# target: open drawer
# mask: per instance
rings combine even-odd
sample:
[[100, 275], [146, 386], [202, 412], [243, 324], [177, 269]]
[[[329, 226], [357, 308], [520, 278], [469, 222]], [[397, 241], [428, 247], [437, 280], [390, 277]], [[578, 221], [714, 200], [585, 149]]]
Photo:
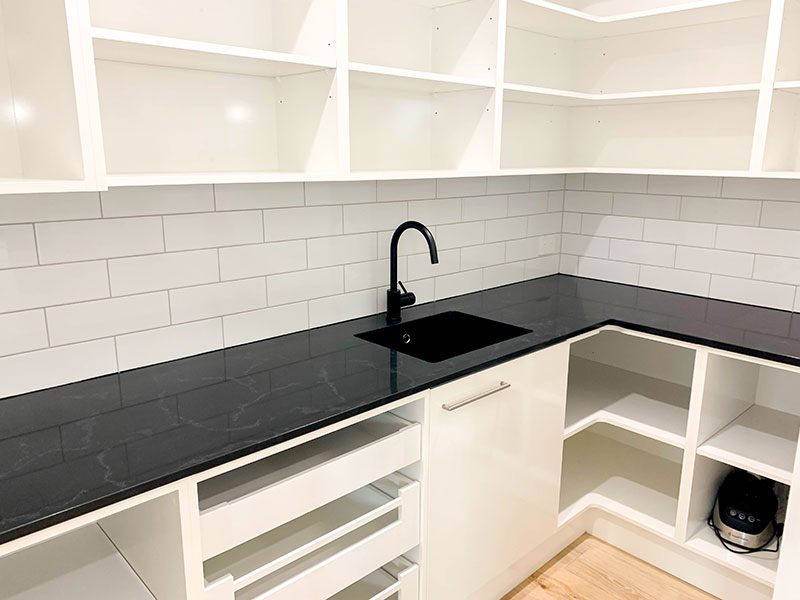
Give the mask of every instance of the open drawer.
[[419, 600], [419, 569], [417, 565], [410, 562], [402, 556], [381, 568], [368, 575], [363, 579], [343, 590], [330, 598], [330, 600], [385, 600], [391, 598], [399, 600]]
[[[352, 585], [419, 544], [420, 518], [420, 484], [398, 473], [394, 473], [205, 562], [206, 600], [267, 600], [326, 599]], [[394, 573], [398, 582], [401, 570]]]
[[421, 447], [420, 426], [389, 413], [385, 413], [270, 457], [200, 483], [199, 487], [202, 554], [204, 560], [214, 557], [333, 501], [419, 460]]

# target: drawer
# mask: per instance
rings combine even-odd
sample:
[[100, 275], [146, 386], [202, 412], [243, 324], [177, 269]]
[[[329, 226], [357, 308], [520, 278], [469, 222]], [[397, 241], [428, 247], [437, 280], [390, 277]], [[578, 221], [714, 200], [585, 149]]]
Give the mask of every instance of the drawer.
[[[420, 484], [395, 473], [237, 547], [204, 563], [206, 586], [205, 600], [324, 600], [380, 569], [388, 573], [393, 569], [390, 563], [419, 543], [420, 519]], [[396, 581], [387, 583], [386, 587], [396, 584], [404, 570], [397, 568], [393, 574]], [[378, 574], [368, 581], [375, 581], [382, 574]]]
[[399, 600], [419, 600], [419, 570], [417, 565], [412, 563], [403, 557], [400, 557], [394, 561], [375, 571], [363, 579], [330, 598], [330, 600], [385, 600], [393, 597]]
[[421, 426], [389, 413], [385, 413], [257, 462], [200, 483], [199, 487], [202, 554], [204, 560], [214, 557], [333, 501], [419, 460], [421, 443]]

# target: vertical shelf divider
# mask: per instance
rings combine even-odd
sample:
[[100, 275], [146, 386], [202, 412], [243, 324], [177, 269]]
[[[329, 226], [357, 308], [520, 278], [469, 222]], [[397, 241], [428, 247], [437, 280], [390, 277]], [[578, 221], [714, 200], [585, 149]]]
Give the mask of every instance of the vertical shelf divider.
[[493, 146], [492, 157], [492, 170], [500, 171], [501, 165], [502, 131], [504, 99], [505, 67], [505, 60], [507, 29], [508, 1], [502, 0], [498, 4], [497, 35], [497, 60], [495, 70], [496, 85], [495, 92], [494, 129], [492, 139]]
[[340, 178], [347, 179], [351, 172], [350, 117], [349, 48], [349, 28], [348, 24], [349, 14], [348, 0], [336, 0], [336, 63], [337, 69], [336, 76], [338, 100], [337, 104], [338, 168]]

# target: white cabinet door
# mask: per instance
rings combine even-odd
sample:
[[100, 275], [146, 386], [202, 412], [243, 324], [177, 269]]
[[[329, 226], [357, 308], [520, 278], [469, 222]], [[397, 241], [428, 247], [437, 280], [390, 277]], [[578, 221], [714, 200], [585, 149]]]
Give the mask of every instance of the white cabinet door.
[[[498, 599], [505, 589], [494, 590], [490, 583], [556, 531], [568, 360], [568, 344], [556, 346], [475, 374], [433, 390], [431, 396], [430, 439], [427, 497], [426, 579], [427, 600]], [[494, 392], [449, 411], [442, 407], [456, 404], [488, 392]]]

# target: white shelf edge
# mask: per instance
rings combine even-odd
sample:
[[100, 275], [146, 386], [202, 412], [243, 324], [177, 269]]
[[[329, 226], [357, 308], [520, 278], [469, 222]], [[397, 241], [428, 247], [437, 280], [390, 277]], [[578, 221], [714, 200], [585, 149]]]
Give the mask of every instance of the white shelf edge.
[[106, 28], [92, 27], [91, 31], [92, 39], [113, 42], [119, 42], [177, 50], [182, 50], [233, 57], [285, 63], [316, 67], [323, 69], [331, 69], [337, 67], [334, 59], [326, 60], [315, 57], [212, 43], [195, 41], [178, 38], [167, 37]]
[[350, 73], [359, 73], [388, 76], [459, 85], [469, 86], [479, 88], [496, 88], [496, 83], [492, 80], [485, 80], [473, 77], [465, 77], [454, 75], [441, 74], [432, 72], [411, 70], [402, 68], [388, 67], [364, 63], [349, 62], [348, 66]]
[[713, 533], [704, 525], [700, 532], [696, 533], [684, 543], [685, 547], [702, 556], [716, 563], [736, 570], [751, 578], [774, 588], [776, 578], [779, 554], [774, 555], [774, 569], [761, 564], [767, 561], [756, 561], [754, 556], [735, 554], [723, 548], [716, 538], [710, 539]]
[[589, 492], [571, 505], [560, 511], [558, 515], [558, 527], [560, 528], [589, 509], [599, 509], [665, 538], [675, 540], [675, 526], [671, 525], [627, 505], [617, 501], [597, 492]]
[[630, 419], [605, 410], [600, 410], [572, 424], [565, 428], [563, 438], [565, 440], [596, 424], [605, 423], [632, 432], [681, 449], [685, 449], [685, 436], [676, 435], [653, 426]]
[[579, 92], [521, 84], [507, 83], [503, 87], [505, 91], [509, 91], [532, 95], [548, 96], [586, 102], [588, 104], [610, 104], [615, 102], [643, 100], [653, 100], [686, 97], [690, 99], [702, 99], [702, 96], [709, 96], [739, 93], [758, 93], [761, 85], [757, 83], [747, 84], [738, 84], [689, 88], [676, 88], [648, 91], [617, 93], [603, 93], [599, 94]]
[[730, 466], [740, 468], [787, 485], [791, 485], [792, 479], [792, 472], [752, 459], [742, 455], [717, 448], [707, 442], [697, 448], [696, 453], [701, 456], [724, 463]]
[[609, 16], [601, 16], [592, 14], [588, 12], [570, 8], [545, 0], [519, 0], [522, 2], [557, 12], [593, 23], [606, 24], [684, 12], [705, 8], [742, 2], [747, 0], [698, 0], [676, 5], [668, 6], [641, 11], [636, 11]]
[[800, 80], [794, 80], [792, 81], [785, 81], [777, 82], [773, 85], [775, 90], [779, 90], [790, 91], [800, 93]]

